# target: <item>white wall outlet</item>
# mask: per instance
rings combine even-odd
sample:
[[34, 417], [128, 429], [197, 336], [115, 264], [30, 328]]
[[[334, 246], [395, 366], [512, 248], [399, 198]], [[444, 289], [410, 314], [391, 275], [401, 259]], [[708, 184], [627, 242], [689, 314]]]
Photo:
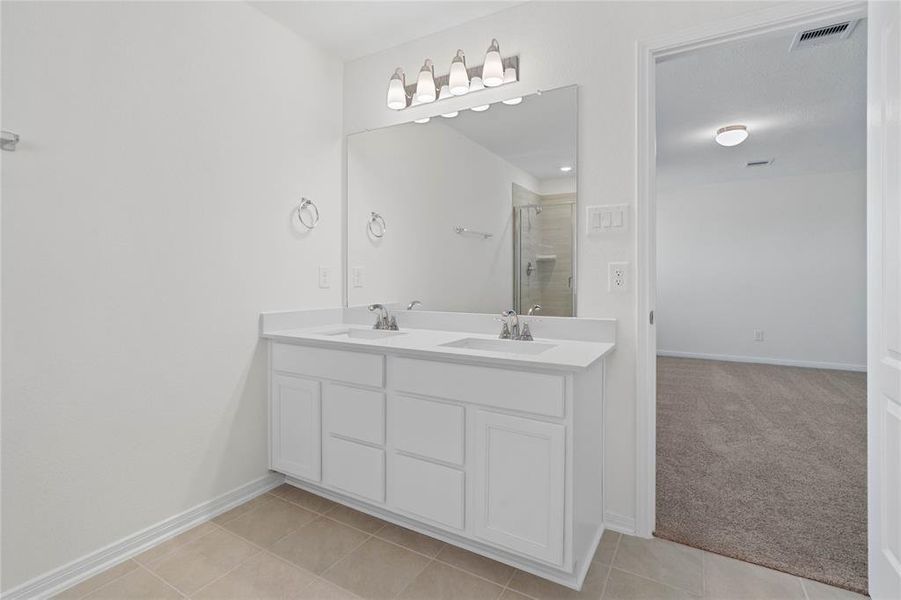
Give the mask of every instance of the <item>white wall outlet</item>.
[[331, 287], [331, 268], [324, 266], [320, 266], [318, 270], [318, 280], [319, 288], [325, 289]]
[[608, 264], [608, 291], [612, 293], [620, 293], [628, 291], [629, 287], [629, 262], [612, 262]]
[[360, 288], [364, 287], [364, 267], [360, 266], [352, 267], [351, 278], [351, 283], [352, 287], [356, 288]]
[[764, 331], [761, 329], [754, 329], [753, 332], [753, 338], [755, 342], [763, 342], [765, 339], [764, 335]]

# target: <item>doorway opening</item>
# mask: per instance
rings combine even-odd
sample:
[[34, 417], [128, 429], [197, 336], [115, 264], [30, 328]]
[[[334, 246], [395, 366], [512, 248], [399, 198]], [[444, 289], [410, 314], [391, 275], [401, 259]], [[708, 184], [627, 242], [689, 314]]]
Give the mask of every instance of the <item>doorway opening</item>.
[[[866, 18], [848, 18], [800, 24], [659, 57], [653, 69], [657, 144], [653, 273], [656, 296], [652, 363], [656, 377], [655, 536], [865, 593], [867, 588], [866, 323]], [[720, 131], [738, 138], [715, 140]]]

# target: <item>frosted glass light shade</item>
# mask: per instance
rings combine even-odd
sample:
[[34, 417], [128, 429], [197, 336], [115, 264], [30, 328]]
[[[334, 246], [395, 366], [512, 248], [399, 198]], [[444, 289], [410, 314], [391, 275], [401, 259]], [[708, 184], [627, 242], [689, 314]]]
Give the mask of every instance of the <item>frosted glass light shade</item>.
[[471, 110], [475, 112], [482, 112], [487, 110], [490, 108], [490, 104], [484, 104], [486, 105], [481, 105], [472, 107]]
[[507, 105], [516, 105], [522, 102], [524, 98], [520, 97], [513, 97], [515, 98], [511, 98], [503, 100], [502, 102]]
[[[470, 92], [474, 92], [483, 90], [484, 86], [481, 77], [475, 76], [471, 79], [470, 86]], [[490, 108], [490, 104], [485, 104], [483, 105], [475, 106], [470, 109], [476, 112], [482, 112]]]
[[423, 117], [425, 118], [413, 120], [415, 121], [413, 122], [419, 124], [424, 124], [429, 122], [430, 121], [430, 117]]
[[389, 80], [389, 85], [387, 95], [387, 108], [394, 110], [400, 110], [407, 107], [407, 102], [405, 86], [405, 77], [402, 69], [398, 68]]
[[[452, 97], [448, 85], [442, 85], [439, 96], [438, 100], [443, 100]], [[452, 118], [458, 116], [458, 111], [452, 111], [454, 112], [444, 113], [440, 115], [443, 117], [448, 118]]]
[[504, 70], [504, 76], [503, 83], [505, 84], [512, 83], [517, 81], [517, 74], [516, 69], [512, 67], [509, 67]]
[[743, 125], [732, 125], [718, 129], [715, 136], [715, 141], [720, 145], [728, 147], [735, 146], [741, 143], [747, 139], [749, 135], [747, 127]]
[[487, 87], [495, 87], [504, 84], [504, 70], [497, 40], [493, 39], [491, 44], [486, 54], [482, 72], [482, 77], [483, 85]]
[[470, 81], [465, 63], [465, 57], [462, 50], [458, 50], [451, 64], [449, 74], [448, 81], [450, 93], [455, 96], [465, 95], [469, 90]]
[[427, 103], [435, 101], [436, 97], [436, 92], [433, 69], [432, 61], [427, 59], [418, 76], [415, 97], [421, 103]]

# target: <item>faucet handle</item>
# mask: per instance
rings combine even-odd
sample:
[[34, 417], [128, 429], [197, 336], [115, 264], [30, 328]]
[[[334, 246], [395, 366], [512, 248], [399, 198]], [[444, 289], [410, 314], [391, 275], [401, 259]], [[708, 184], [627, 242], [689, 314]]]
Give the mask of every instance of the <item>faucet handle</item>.
[[502, 319], [497, 319], [503, 322], [502, 328], [501, 332], [498, 337], [500, 339], [511, 339], [512, 337], [509, 327], [506, 321]]

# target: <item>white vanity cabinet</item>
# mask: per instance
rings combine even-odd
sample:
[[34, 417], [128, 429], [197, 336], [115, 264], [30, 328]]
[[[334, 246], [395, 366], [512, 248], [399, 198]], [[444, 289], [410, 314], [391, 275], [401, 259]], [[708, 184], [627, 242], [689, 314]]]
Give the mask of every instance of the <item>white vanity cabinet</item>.
[[543, 369], [511, 362], [384, 353], [363, 347], [359, 351], [273, 342], [271, 346], [271, 468], [288, 476], [291, 483], [378, 516], [574, 588], [580, 586], [602, 532], [603, 359], [583, 369]]

